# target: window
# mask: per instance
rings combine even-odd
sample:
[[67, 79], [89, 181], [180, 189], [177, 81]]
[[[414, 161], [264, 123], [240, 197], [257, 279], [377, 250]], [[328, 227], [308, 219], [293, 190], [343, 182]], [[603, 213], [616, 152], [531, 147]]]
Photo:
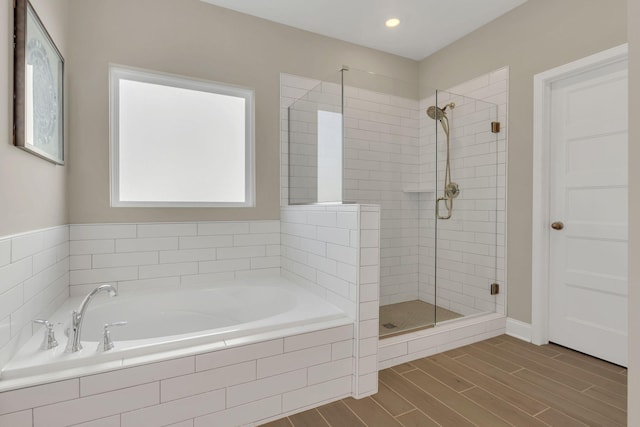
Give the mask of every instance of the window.
[[254, 206], [254, 177], [253, 166], [254, 136], [253, 125], [254, 119], [253, 90], [193, 79], [115, 66], [110, 66], [111, 185], [111, 205], [125, 207], [199, 207], [210, 206], [231, 207]]

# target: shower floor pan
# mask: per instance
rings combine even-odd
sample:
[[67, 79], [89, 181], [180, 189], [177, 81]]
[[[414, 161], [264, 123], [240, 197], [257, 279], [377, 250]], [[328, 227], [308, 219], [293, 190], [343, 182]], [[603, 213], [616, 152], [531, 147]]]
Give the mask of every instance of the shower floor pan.
[[464, 317], [460, 314], [440, 307], [436, 307], [436, 320], [434, 317], [434, 305], [418, 300], [413, 300], [404, 302], [386, 305], [380, 307], [379, 333], [380, 338], [389, 337], [422, 329], [430, 328], [434, 326], [434, 320], [438, 322]]

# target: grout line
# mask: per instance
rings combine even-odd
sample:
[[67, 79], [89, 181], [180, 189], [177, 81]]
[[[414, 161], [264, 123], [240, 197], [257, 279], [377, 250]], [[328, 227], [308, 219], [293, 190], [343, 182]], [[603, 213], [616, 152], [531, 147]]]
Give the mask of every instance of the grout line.
[[548, 407], [539, 412], [535, 414], [531, 415], [532, 417], [536, 418], [541, 414], [549, 410], [550, 409], [552, 408], [550, 407]]
[[583, 393], [596, 387], [595, 385], [591, 384], [591, 385], [583, 390], [581, 390], [581, 393]]
[[414, 406], [413, 408], [409, 410], [399, 414], [394, 417], [395, 418], [397, 418], [401, 416], [405, 415], [414, 411], [419, 410]]
[[[362, 422], [364, 426], [367, 426], [363, 419], [360, 418], [358, 414], [347, 405], [344, 401], [344, 399], [343, 399], [339, 401], [341, 403], [352, 413], [356, 416], [356, 418]], [[366, 397], [365, 399], [368, 398], [370, 397]], [[372, 398], [371, 400], [373, 400]]]

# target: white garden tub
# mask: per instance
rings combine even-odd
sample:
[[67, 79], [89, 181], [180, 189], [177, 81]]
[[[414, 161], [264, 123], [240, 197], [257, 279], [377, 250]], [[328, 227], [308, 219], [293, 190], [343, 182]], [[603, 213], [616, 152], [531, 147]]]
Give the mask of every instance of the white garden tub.
[[[50, 350], [40, 350], [44, 329], [35, 334], [2, 370], [0, 381], [104, 364], [106, 369], [113, 368], [113, 361], [122, 362], [129, 359], [182, 349], [191, 349], [195, 352], [254, 342], [261, 339], [294, 334], [347, 324], [354, 322], [343, 311], [281, 276], [258, 279], [231, 281], [206, 287], [184, 288], [173, 290], [146, 290], [142, 292], [121, 292], [118, 296], [109, 298], [106, 293], [98, 294], [90, 304], [85, 316], [82, 329], [82, 350], [75, 353], [64, 353], [67, 340], [65, 329], [69, 327], [71, 311], [78, 308], [83, 297], [69, 299], [49, 320], [56, 324], [55, 331], [59, 346]], [[105, 352], [100, 350], [104, 323], [127, 321], [127, 326], [111, 327], [111, 336], [116, 348]]]

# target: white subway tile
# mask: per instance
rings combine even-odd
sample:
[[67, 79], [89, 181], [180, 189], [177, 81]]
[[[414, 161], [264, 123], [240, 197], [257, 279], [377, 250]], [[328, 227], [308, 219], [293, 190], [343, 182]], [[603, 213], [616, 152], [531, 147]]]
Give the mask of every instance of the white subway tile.
[[115, 415], [90, 421], [83, 423], [74, 425], [73, 427], [120, 427], [120, 414]]
[[280, 267], [280, 256], [273, 256], [271, 257], [261, 257], [251, 258], [251, 269], [261, 269], [276, 268]]
[[324, 401], [345, 397], [351, 393], [351, 387], [352, 377], [349, 376], [307, 387], [303, 389], [285, 393], [282, 397], [282, 411], [286, 412], [312, 405]]
[[53, 265], [57, 262], [57, 249], [54, 247], [43, 251], [33, 255], [33, 274], [36, 274]]
[[377, 362], [377, 355], [373, 354], [375, 355], [365, 356], [367, 357], [360, 356], [358, 363], [359, 369], [358, 371], [360, 375], [372, 373], [377, 373], [378, 369]]
[[190, 263], [163, 264], [153, 265], [141, 265], [139, 268], [139, 278], [142, 279], [167, 277], [198, 274], [198, 262], [192, 262]]
[[82, 377], [80, 379], [80, 394], [82, 397], [116, 390], [178, 376], [189, 374], [195, 371], [195, 357], [186, 357], [124, 369], [120, 369], [115, 371]]
[[374, 266], [380, 264], [380, 252], [378, 248], [360, 248], [360, 264], [363, 266]]
[[323, 382], [350, 375], [352, 375], [354, 371], [354, 360], [351, 358], [346, 358], [324, 364], [313, 366], [308, 368], [308, 383], [311, 385]]
[[243, 247], [235, 247], [221, 248], [217, 249], [217, 259], [221, 260], [226, 259], [248, 258], [255, 257], [264, 257], [266, 254], [266, 246], [245, 246]]
[[121, 414], [121, 427], [159, 427], [219, 411], [225, 408], [225, 390], [218, 390], [201, 394], [148, 407]]
[[133, 252], [131, 253], [103, 254], [97, 254], [92, 256], [92, 267], [95, 269], [99, 268], [131, 266], [153, 264], [158, 264], [158, 252]]
[[159, 263], [176, 263], [189, 262], [215, 260], [217, 257], [217, 253], [215, 248], [208, 248], [204, 249], [177, 250], [173, 251], [159, 251]]
[[269, 245], [280, 244], [280, 233], [255, 233], [257, 234], [235, 235], [233, 237], [233, 245], [236, 246]]
[[358, 221], [358, 216], [357, 212], [337, 212], [337, 219], [336, 226], [340, 228], [355, 229], [357, 228]]
[[250, 227], [248, 222], [233, 222], [219, 221], [221, 222], [199, 223], [198, 226], [198, 235], [204, 236], [215, 235], [223, 235], [242, 234], [249, 233]]
[[4, 240], [0, 240], [0, 267], [2, 267], [10, 263], [11, 261], [11, 241], [10, 239], [6, 239]]
[[267, 277], [280, 276], [281, 270], [279, 267], [274, 268], [263, 268], [251, 270], [243, 271], [235, 271], [235, 278], [239, 280], [241, 279], [262, 278]]
[[165, 277], [148, 279], [121, 281], [117, 282], [117, 290], [126, 292], [134, 290], [138, 291], [145, 290], [174, 290], [180, 288], [181, 284], [181, 277], [175, 276], [171, 277]]
[[268, 398], [221, 411], [220, 412], [195, 418], [194, 423], [194, 427], [225, 426], [242, 426], [248, 424], [253, 425], [253, 421], [268, 418], [281, 413], [282, 401], [281, 395]]
[[360, 234], [361, 241], [360, 242], [361, 247], [366, 248], [374, 248], [379, 247], [380, 242], [379, 241], [379, 230], [362, 230]]
[[279, 245], [267, 245], [266, 248], [266, 256], [280, 256], [281, 254], [281, 246]]
[[180, 277], [180, 282], [182, 286], [203, 285], [208, 285], [216, 282], [232, 280], [236, 277], [236, 273], [232, 272], [211, 273], [207, 274], [200, 274]]
[[15, 286], [4, 293], [0, 294], [0, 318], [3, 318], [20, 307], [23, 303], [23, 285], [21, 284]]
[[94, 254], [115, 253], [115, 240], [89, 240], [85, 241], [70, 241], [70, 255], [76, 255]]
[[335, 228], [331, 227], [317, 227], [318, 240], [339, 245], [345, 246], [349, 246], [350, 242], [350, 234], [348, 229]]
[[385, 345], [379, 348], [378, 353], [378, 359], [381, 361], [398, 357], [403, 356], [408, 354], [408, 344], [405, 342], [400, 343], [389, 345]]
[[161, 402], [179, 399], [184, 397], [251, 381], [256, 379], [256, 361], [250, 361], [223, 367], [194, 373], [164, 380], [161, 383]]
[[32, 419], [33, 415], [31, 409], [23, 411], [16, 412], [0, 416], [0, 426], [13, 427], [32, 427]]
[[16, 237], [12, 238], [11, 262], [15, 262], [19, 260], [35, 254], [45, 249], [44, 246], [44, 232], [32, 232]]
[[379, 340], [376, 336], [371, 338], [361, 339], [358, 344], [359, 348], [359, 356], [364, 357], [374, 355], [376, 355], [378, 351], [378, 346]]
[[227, 392], [227, 407], [232, 407], [258, 400], [271, 396], [277, 395], [307, 386], [307, 369], [301, 369], [300, 370], [292, 371], [243, 384], [228, 387]]
[[258, 378], [262, 378], [322, 363], [325, 363], [331, 360], [331, 345], [323, 345], [323, 346], [306, 349], [260, 359], [258, 361], [257, 368]]
[[234, 259], [232, 260], [227, 260], [205, 261], [199, 262], [199, 273], [214, 273], [231, 271], [244, 270], [250, 270], [250, 259]]
[[105, 224], [103, 225], [70, 225], [70, 240], [74, 241], [79, 240], [94, 240], [105, 239], [128, 238], [136, 238], [136, 224]]
[[353, 337], [353, 325], [346, 325], [340, 327], [323, 330], [284, 338], [284, 349], [285, 353], [302, 349], [314, 347], [339, 341], [347, 340]]
[[158, 237], [166, 237], [193, 236], [197, 235], [197, 223], [165, 223], [161, 224], [137, 224], [137, 238]]
[[360, 283], [369, 283], [374, 284], [378, 283], [379, 279], [379, 275], [380, 269], [379, 265], [374, 265], [372, 266], [366, 266], [360, 268]]
[[360, 375], [358, 378], [358, 397], [362, 397], [372, 395], [378, 393], [378, 373], [377, 372], [364, 375]]
[[359, 320], [365, 320], [378, 319], [379, 315], [379, 306], [378, 301], [373, 301], [369, 302], [361, 302], [359, 305]]
[[343, 262], [337, 262], [337, 273], [338, 277], [342, 279], [352, 283], [356, 283], [357, 277], [357, 269], [355, 266], [342, 263]]
[[198, 249], [211, 248], [228, 247], [233, 246], [233, 236], [229, 235], [203, 235], [205, 236], [187, 237], [179, 237], [179, 245], [180, 249]]
[[348, 247], [349, 246], [336, 245], [331, 243], [327, 243], [327, 257], [334, 260], [341, 261], [348, 264], [356, 265], [358, 259], [357, 257], [358, 253], [356, 248]]
[[249, 223], [250, 227], [250, 232], [259, 234], [272, 233], [280, 233], [280, 221], [275, 220], [273, 221], [253, 221]]
[[359, 322], [359, 339], [374, 337], [378, 337], [379, 330], [378, 319], [373, 319]]
[[42, 291], [52, 283], [64, 275], [68, 272], [68, 261], [64, 260], [50, 267], [28, 279], [24, 283], [24, 296], [25, 302], [37, 294]]
[[196, 355], [196, 371], [208, 370], [237, 363], [268, 357], [283, 353], [283, 339], [279, 339], [259, 343], [236, 347], [198, 355]]
[[380, 228], [380, 214], [376, 212], [360, 212], [360, 226], [362, 230], [376, 230]]
[[[353, 357], [353, 340], [344, 340], [346, 341], [337, 342], [332, 344], [332, 360], [336, 360]], [[376, 346], [377, 344], [377, 337], [376, 339]], [[377, 346], [376, 349], [377, 352]]]
[[159, 382], [148, 384], [72, 400], [41, 407], [34, 408], [34, 427], [58, 427], [67, 426], [145, 407], [159, 403]]
[[86, 270], [75, 270], [70, 272], [70, 284], [75, 285], [106, 282], [130, 280], [138, 279], [138, 266], [134, 267], [119, 267], [98, 269]]
[[14, 263], [12, 263], [0, 268], [0, 293], [3, 293], [30, 277], [32, 274], [32, 258], [26, 258]]
[[161, 237], [157, 238], [122, 239], [116, 239], [116, 252], [141, 252], [165, 250], [173, 250], [178, 249], [178, 237]]
[[75, 379], [31, 387], [0, 393], [0, 414], [5, 414], [24, 410], [40, 406], [52, 404], [66, 400], [75, 399], [79, 396], [78, 389], [78, 380]]

